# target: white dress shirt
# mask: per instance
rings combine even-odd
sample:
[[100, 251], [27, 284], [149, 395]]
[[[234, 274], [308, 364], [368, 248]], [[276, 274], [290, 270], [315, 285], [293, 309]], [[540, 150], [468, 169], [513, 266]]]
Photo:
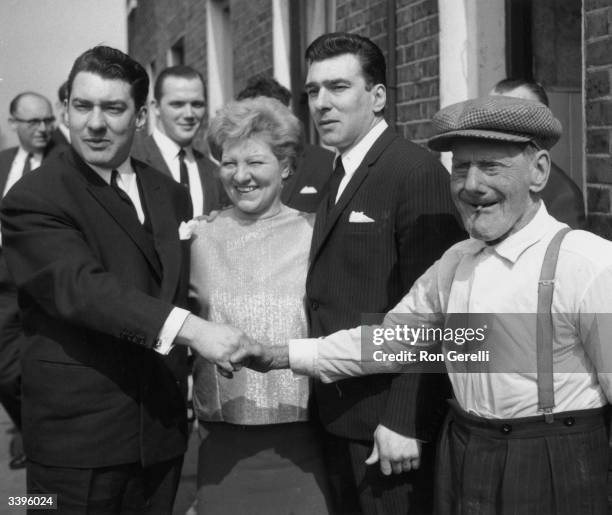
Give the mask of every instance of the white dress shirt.
[[[165, 322], [158, 336], [157, 343], [155, 350], [162, 354], [168, 354], [172, 348], [173, 342], [190, 312], [181, 308], [175, 307], [170, 313]], [[134, 206], [137, 212], [138, 218], [141, 224], [145, 222], [145, 217], [139, 192], [136, 175], [131, 165], [129, 158], [116, 168], [119, 174], [117, 180], [117, 185], [128, 195]], [[102, 168], [89, 164], [89, 166], [110, 186], [112, 170]], [[178, 229], [176, 238], [178, 239]]]
[[[28, 152], [20, 146], [13, 160], [2, 195], [5, 196], [10, 189], [22, 176], [23, 169], [25, 165]], [[43, 158], [43, 153], [34, 153], [30, 159], [30, 171], [34, 170], [40, 166]]]
[[[185, 151], [185, 156], [184, 160], [186, 165], [189, 179], [189, 187], [193, 210], [194, 217], [202, 215], [204, 206], [204, 197], [202, 184], [197, 163], [194, 156], [192, 148], [189, 146], [183, 147]], [[153, 138], [159, 149], [175, 181], [180, 182], [180, 173], [179, 152], [182, 147], [156, 128], [153, 133]]]
[[352, 148], [343, 154], [336, 153], [334, 161], [334, 168], [337, 159], [341, 158], [345, 173], [339, 185], [336, 197], [336, 202], [338, 201], [342, 193], [345, 189], [356, 171], [361, 164], [366, 155], [376, 141], [388, 126], [386, 121], [382, 119]]
[[[537, 313], [538, 282], [545, 251], [554, 234], [565, 225], [550, 217], [542, 202], [538, 212], [528, 225], [493, 247], [475, 239], [466, 240], [453, 246], [416, 281], [410, 291], [386, 317], [383, 326], [393, 327], [410, 317], [410, 326], [443, 327], [450, 313], [470, 313], [522, 314], [524, 324], [512, 326], [503, 339], [501, 351], [517, 363], [530, 363], [527, 368], [513, 368], [512, 372], [482, 373], [465, 372], [465, 365], [445, 361], [457, 401], [464, 410], [486, 418], [513, 418], [539, 415], [535, 365], [536, 317], [524, 315]], [[612, 268], [612, 243], [586, 231], [572, 231], [563, 239], [556, 271], [552, 310], [554, 321], [553, 343], [555, 412], [587, 409], [601, 406], [612, 400]], [[317, 376], [327, 382], [353, 375], [407, 370], [408, 363], [375, 361], [370, 343], [361, 343], [361, 328], [340, 331], [322, 339], [291, 340], [289, 349], [291, 366], [294, 371]], [[404, 342], [390, 341], [383, 345], [386, 352], [399, 352], [411, 347]]]

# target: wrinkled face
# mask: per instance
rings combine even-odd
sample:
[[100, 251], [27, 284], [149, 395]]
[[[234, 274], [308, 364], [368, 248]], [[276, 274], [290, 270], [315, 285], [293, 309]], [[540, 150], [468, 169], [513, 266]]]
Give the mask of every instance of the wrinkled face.
[[451, 181], [451, 192], [466, 229], [472, 237], [491, 243], [501, 240], [525, 226], [533, 217], [537, 211], [539, 203], [536, 197], [531, 196], [530, 192], [540, 191], [544, 187], [548, 172], [542, 178], [543, 171], [536, 166], [537, 158], [524, 151], [521, 146], [499, 142], [490, 142], [483, 140], [461, 140], [457, 139], [452, 148], [453, 155]]
[[11, 125], [17, 134], [20, 144], [27, 152], [38, 153], [42, 153], [50, 140], [53, 129], [54, 118], [51, 106], [48, 101], [35, 95], [24, 95], [19, 101], [15, 112], [10, 119]]
[[198, 78], [186, 78], [169, 76], [164, 79], [162, 86], [162, 94], [159, 103], [155, 103], [156, 114], [158, 118], [158, 129], [180, 146], [186, 146], [190, 145], [202, 122], [205, 112], [204, 86]]
[[386, 93], [383, 84], [373, 85], [368, 89], [359, 58], [352, 54], [344, 54], [310, 64], [306, 80], [305, 90], [308, 96], [310, 112], [322, 140], [324, 144], [334, 147], [342, 153], [350, 149], [361, 140], [378, 121], [386, 100]]
[[74, 79], [70, 96], [68, 100], [67, 118], [72, 144], [78, 154], [88, 163], [108, 169], [116, 168], [128, 158], [136, 129], [143, 127], [146, 120], [146, 110], [143, 106], [137, 113], [131, 91], [131, 86], [127, 82], [117, 79], [107, 79], [91, 72], [79, 72]]
[[270, 217], [278, 212], [281, 206], [280, 198], [282, 182], [289, 174], [288, 167], [283, 167], [272, 151], [270, 145], [261, 137], [253, 136], [248, 139], [235, 143], [229, 143], [223, 146], [223, 150], [219, 172], [222, 183], [231, 201], [241, 213], [255, 219]]

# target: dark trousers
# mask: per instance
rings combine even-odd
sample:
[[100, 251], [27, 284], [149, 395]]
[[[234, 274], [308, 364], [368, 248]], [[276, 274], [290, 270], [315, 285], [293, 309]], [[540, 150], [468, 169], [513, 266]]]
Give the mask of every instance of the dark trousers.
[[325, 433], [325, 458], [335, 515], [420, 515], [431, 514], [433, 509], [433, 479], [434, 446], [426, 444], [423, 448], [421, 466], [418, 470], [396, 475], [384, 476], [380, 470], [380, 464], [366, 465], [365, 461], [372, 451], [373, 443], [365, 441], [350, 440]]
[[32, 494], [57, 494], [58, 504], [57, 514], [66, 515], [100, 514], [98, 515], [129, 514], [149, 514], [154, 515], [171, 514], [179, 482], [183, 456], [146, 467], [136, 463], [106, 467], [82, 469], [46, 466], [35, 462], [27, 462], [27, 493]]
[[440, 515], [457, 514], [484, 515], [607, 514], [608, 435], [605, 409], [600, 409], [558, 413], [552, 424], [547, 424], [542, 416], [502, 420], [486, 419], [468, 414], [455, 404], [447, 417], [438, 449], [436, 472], [436, 513]]

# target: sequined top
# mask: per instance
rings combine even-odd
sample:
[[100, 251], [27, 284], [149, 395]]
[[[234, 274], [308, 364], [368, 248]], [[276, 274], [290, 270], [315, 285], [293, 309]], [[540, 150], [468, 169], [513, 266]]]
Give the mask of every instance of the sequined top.
[[[289, 339], [308, 335], [304, 304], [306, 276], [314, 216], [283, 206], [278, 214], [261, 220], [243, 219], [235, 208], [223, 211], [212, 223], [200, 222], [194, 229], [192, 241], [190, 294], [198, 306], [198, 314], [211, 321], [232, 324], [262, 344], [285, 345]], [[278, 370], [264, 374], [245, 369], [234, 374], [234, 379], [227, 379], [218, 374], [214, 366], [199, 357], [195, 364], [193, 393], [196, 415], [204, 421], [223, 421], [231, 423], [249, 425], [282, 423], [307, 420], [307, 405], [310, 388], [309, 378], [296, 376], [289, 370]]]

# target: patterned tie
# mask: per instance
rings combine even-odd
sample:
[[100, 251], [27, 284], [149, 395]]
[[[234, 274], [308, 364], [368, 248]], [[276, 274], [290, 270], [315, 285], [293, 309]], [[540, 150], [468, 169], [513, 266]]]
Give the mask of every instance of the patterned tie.
[[112, 170], [111, 176], [111, 180], [110, 184], [113, 189], [119, 197], [119, 198], [133, 209], [135, 214], [137, 215], [136, 209], [132, 201], [129, 196], [118, 184], [117, 179], [119, 174], [117, 170]]
[[22, 177], [26, 174], [31, 171], [31, 160], [33, 156], [33, 154], [32, 153], [28, 153], [22, 170]]
[[345, 174], [345, 172], [342, 161], [341, 157], [338, 157], [336, 161], [336, 165], [332, 174], [329, 180], [328, 187], [328, 213], [333, 209], [336, 203], [336, 198], [340, 184]]
[[189, 181], [189, 177], [187, 167], [185, 161], [186, 152], [185, 152], [184, 148], [180, 148], [178, 155], [180, 174], [180, 184], [189, 189], [190, 184]]

